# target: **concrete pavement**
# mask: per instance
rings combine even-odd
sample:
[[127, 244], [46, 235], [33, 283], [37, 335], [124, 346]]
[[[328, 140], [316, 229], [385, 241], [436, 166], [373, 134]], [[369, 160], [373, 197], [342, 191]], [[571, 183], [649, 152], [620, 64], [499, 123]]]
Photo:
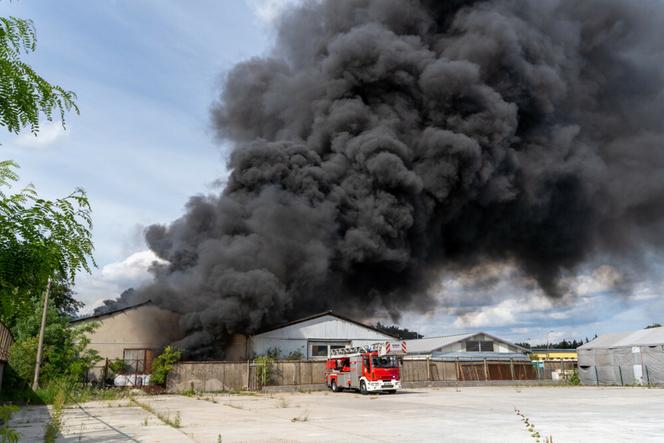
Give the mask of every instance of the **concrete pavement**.
[[[100, 442], [105, 441], [173, 442], [178, 441], [210, 442], [311, 441], [372, 441], [393, 442], [416, 441], [481, 442], [535, 442], [516, 412], [515, 407], [526, 415], [543, 437], [551, 435], [555, 442], [623, 442], [627, 441], [664, 442], [664, 390], [642, 388], [576, 387], [465, 387], [404, 390], [394, 395], [367, 396], [346, 392], [336, 394], [325, 392], [261, 395], [219, 395], [205, 394], [195, 397], [169, 395], [136, 397], [140, 402], [148, 404], [155, 413], [172, 417], [179, 413], [181, 428], [176, 429], [163, 423], [154, 415], [124, 400], [111, 402], [93, 402], [83, 405], [84, 410], [72, 408], [65, 409], [62, 441]], [[32, 414], [44, 418], [43, 410]]]

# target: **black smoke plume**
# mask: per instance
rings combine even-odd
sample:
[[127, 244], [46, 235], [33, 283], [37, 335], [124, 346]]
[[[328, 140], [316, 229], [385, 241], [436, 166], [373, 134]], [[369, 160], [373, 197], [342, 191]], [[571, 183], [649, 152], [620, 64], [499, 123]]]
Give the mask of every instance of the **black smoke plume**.
[[428, 310], [433, 302], [430, 290], [444, 272], [460, 272], [489, 261], [510, 261], [535, 280], [547, 294], [558, 297], [560, 277], [596, 255], [634, 254], [663, 245], [664, 193], [664, 41], [660, 34], [664, 16], [661, 2], [645, 0], [543, 0], [477, 1], [333, 0], [305, 3], [281, 17], [275, 48], [269, 57], [254, 58], [233, 67], [211, 112], [217, 136], [232, 147], [227, 165], [232, 172], [221, 195], [192, 196], [182, 217], [167, 226], [153, 225], [146, 232], [148, 247], [170, 264], [156, 269], [155, 282], [135, 295], [182, 313], [189, 335], [183, 343], [190, 350], [211, 354], [231, 333], [249, 331], [330, 308], [359, 317], [388, 314], [396, 319], [403, 310]]

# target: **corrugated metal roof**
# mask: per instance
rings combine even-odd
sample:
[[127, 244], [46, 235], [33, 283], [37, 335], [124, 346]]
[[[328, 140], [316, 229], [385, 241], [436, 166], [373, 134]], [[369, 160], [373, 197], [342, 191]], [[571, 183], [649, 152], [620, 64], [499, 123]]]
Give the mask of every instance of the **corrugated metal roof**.
[[75, 318], [70, 320], [70, 323], [74, 323], [83, 321], [88, 320], [95, 319], [111, 315], [121, 312], [140, 307], [152, 303], [151, 299], [146, 301], [136, 304], [119, 308], [113, 310], [107, 311], [97, 314], [92, 314]]
[[479, 333], [467, 333], [463, 334], [451, 335], [449, 336], [433, 337], [418, 339], [404, 340], [406, 341], [408, 353], [430, 353], [435, 350], [453, 343], [464, 340], [478, 334]]
[[331, 310], [323, 312], [311, 316], [302, 318], [282, 324], [260, 330], [252, 335], [258, 335], [297, 324], [323, 317], [327, 315], [335, 317], [341, 320], [346, 321], [367, 329], [372, 330], [388, 337], [400, 338], [392, 334], [386, 332], [377, 328], [360, 322], [341, 315]]
[[603, 349], [623, 347], [642, 346], [664, 345], [664, 327], [658, 327], [656, 328], [644, 329], [631, 332], [615, 333], [611, 333], [603, 334], [590, 342], [579, 347], [580, 350], [597, 349]]
[[450, 360], [472, 361], [481, 360], [506, 360], [531, 361], [525, 354], [519, 353], [480, 352], [453, 352], [447, 353], [435, 352], [431, 354], [433, 359]]
[[478, 335], [483, 335], [489, 337], [494, 341], [506, 344], [527, 353], [528, 350], [515, 344], [485, 332], [474, 332], [472, 333], [467, 333], [447, 336], [433, 337], [418, 339], [405, 340], [408, 348], [408, 353], [431, 353], [440, 348], [454, 343], [459, 342]]
[[14, 340], [10, 330], [4, 324], [0, 322], [0, 362], [7, 362], [9, 357], [9, 350]]

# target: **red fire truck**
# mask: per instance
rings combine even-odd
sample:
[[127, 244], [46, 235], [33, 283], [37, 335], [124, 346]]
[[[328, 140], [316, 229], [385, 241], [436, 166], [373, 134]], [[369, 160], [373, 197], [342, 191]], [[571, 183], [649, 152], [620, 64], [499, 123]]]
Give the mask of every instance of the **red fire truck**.
[[358, 390], [364, 395], [373, 392], [380, 392], [395, 393], [401, 386], [398, 356], [406, 353], [406, 342], [383, 342], [367, 346], [332, 349], [328, 356], [325, 374], [325, 381], [329, 389], [336, 392], [346, 389]]

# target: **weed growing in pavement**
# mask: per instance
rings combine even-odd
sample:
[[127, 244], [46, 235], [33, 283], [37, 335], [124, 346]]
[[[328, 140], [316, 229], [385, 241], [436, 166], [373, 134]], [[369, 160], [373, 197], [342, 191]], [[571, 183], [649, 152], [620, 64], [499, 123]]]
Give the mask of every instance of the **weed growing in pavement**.
[[170, 412], [165, 415], [155, 410], [149, 403], [145, 403], [140, 401], [133, 397], [129, 397], [130, 402], [138, 406], [155, 416], [159, 419], [164, 423], [172, 427], [177, 428], [181, 428], [181, 422], [180, 411], [176, 412], [175, 418], [171, 420]]
[[0, 407], [0, 421], [1, 425], [0, 430], [0, 441], [5, 442], [12, 443], [16, 443], [20, 441], [20, 434], [16, 431], [8, 427], [8, 423], [14, 413], [15, 413], [20, 409], [16, 406], [4, 405]]
[[580, 380], [578, 376], [578, 371], [576, 370], [574, 370], [572, 374], [568, 379], [568, 381], [569, 385], [576, 386], [580, 385]]
[[99, 388], [88, 386], [79, 386], [74, 389], [71, 389], [67, 394], [69, 398], [66, 400], [72, 400], [79, 403], [98, 400], [99, 401], [107, 401], [121, 399], [127, 397], [127, 390], [122, 388]]
[[290, 420], [293, 422], [307, 422], [309, 419], [309, 414], [310, 414], [309, 410], [306, 410], [306, 408], [302, 415], [294, 417]]
[[222, 443], [222, 438], [221, 434], [218, 434], [217, 439], [217, 443]]
[[516, 408], [514, 408], [515, 413], [520, 417], [530, 435], [536, 443], [553, 443], [553, 439], [552, 436], [545, 437], [543, 441], [540, 432], [536, 430], [535, 426], [525, 414]]
[[280, 408], [286, 408], [290, 405], [289, 404], [288, 400], [283, 397], [282, 397], [278, 399], [277, 403], [277, 407]]
[[234, 389], [228, 389], [230, 390], [223, 389], [225, 390], [215, 391], [210, 391], [207, 393], [221, 395], [253, 396], [257, 396], [258, 394], [257, 392], [251, 391], [246, 391]]
[[66, 395], [64, 389], [60, 388], [55, 395], [53, 399], [52, 412], [51, 418], [46, 425], [44, 439], [45, 443], [50, 443], [54, 442], [60, 430], [62, 423], [62, 410], [64, 406]]
[[224, 405], [232, 408], [239, 409], [244, 409], [244, 407], [242, 405], [238, 404], [228, 403], [224, 403]]

